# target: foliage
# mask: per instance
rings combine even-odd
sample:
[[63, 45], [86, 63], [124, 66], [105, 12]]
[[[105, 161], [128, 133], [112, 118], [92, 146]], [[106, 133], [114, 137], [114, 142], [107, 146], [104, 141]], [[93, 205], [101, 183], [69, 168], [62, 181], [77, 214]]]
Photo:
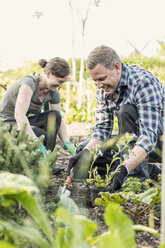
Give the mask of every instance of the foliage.
[[0, 170], [9, 171], [13, 173], [17, 173], [24, 174], [28, 176], [34, 180], [37, 184], [43, 187], [48, 186], [49, 182], [49, 177], [51, 172], [51, 168], [54, 166], [59, 155], [59, 146], [56, 146], [53, 152], [48, 151], [46, 158], [42, 158], [42, 152], [38, 152], [36, 151], [43, 139], [44, 138], [40, 138], [37, 142], [32, 138], [26, 134], [26, 125], [18, 133], [16, 129], [17, 128], [13, 128], [11, 132], [9, 132], [9, 125], [0, 120], [0, 138], [1, 136], [0, 143]]
[[[21, 214], [19, 222], [6, 217], [8, 216], [0, 215], [0, 235], [1, 239], [0, 247], [31, 247], [32, 244], [33, 247], [50, 248], [73, 248], [82, 247], [101, 248], [116, 247], [125, 248], [129, 247], [131, 248], [136, 247], [135, 236], [134, 230], [141, 230], [148, 231], [157, 236], [159, 236], [158, 232], [155, 231], [144, 226], [134, 226], [131, 219], [128, 218], [122, 211], [121, 207], [116, 203], [109, 203], [105, 209], [104, 219], [110, 231], [97, 236], [95, 234], [97, 227], [97, 225], [89, 219], [81, 215], [77, 206], [72, 199], [63, 196], [58, 204], [58, 206], [51, 218], [45, 213], [39, 190], [35, 185], [33, 181], [25, 176], [21, 175], [17, 175], [7, 172], [0, 172], [0, 179], [5, 178], [7, 183], [5, 184], [0, 180], [0, 204], [11, 201], [10, 208], [14, 208], [14, 203], [19, 203], [26, 211], [29, 217], [29, 221], [22, 221]], [[7, 203], [2, 206], [6, 207]]]
[[163, 72], [165, 69], [165, 61], [160, 59], [159, 57], [151, 57], [149, 58], [144, 56], [140, 54], [136, 54], [138, 55], [134, 55], [127, 57], [129, 58], [122, 58], [122, 60], [124, 63], [138, 65], [154, 74], [160, 81], [164, 86], [165, 84], [165, 74], [164, 76]]
[[[110, 187], [110, 185], [112, 181], [112, 179], [115, 173], [118, 172], [119, 168], [120, 167], [122, 163], [124, 163], [127, 158], [128, 158], [130, 154], [132, 154], [129, 144], [135, 138], [134, 134], [126, 133], [119, 138], [118, 137], [112, 138], [106, 142], [104, 143], [103, 147], [100, 148], [96, 147], [95, 148], [93, 152], [93, 159], [92, 163], [90, 167], [89, 174], [89, 179], [86, 180], [87, 182], [88, 183], [95, 187], [100, 188], [105, 188]], [[114, 147], [113, 146], [114, 142], [117, 148], [117, 151], [112, 150], [111, 153], [113, 153], [113, 157], [111, 162], [110, 164], [106, 164], [106, 173], [105, 178], [99, 175], [97, 167], [93, 168], [94, 163], [95, 161], [100, 155], [103, 156], [103, 151], [104, 151], [108, 148]], [[118, 161], [118, 165], [115, 170], [111, 171], [111, 169], [112, 165], [117, 161]], [[127, 154], [124, 153], [123, 159], [121, 159], [121, 154], [127, 150]]]
[[[87, 61], [84, 61], [84, 79], [82, 93], [82, 104], [81, 109], [77, 109], [78, 96], [78, 92], [79, 84], [78, 82], [80, 70], [80, 60], [78, 57], [76, 60], [76, 82], [70, 82], [70, 90], [68, 96], [66, 93], [67, 88], [65, 83], [60, 91], [61, 93], [62, 107], [62, 111], [66, 122], [78, 121], [82, 122], [85, 121], [90, 122], [95, 125], [95, 111], [96, 107], [95, 92], [95, 86], [90, 78], [89, 73], [85, 65]], [[153, 57], [149, 58], [138, 54], [133, 56], [133, 55], [126, 58], [120, 58], [125, 63], [138, 65], [150, 71], [157, 76], [164, 86], [165, 84], [165, 76], [164, 72], [165, 68], [165, 61], [157, 57]], [[41, 67], [35, 62], [31, 62], [28, 66], [20, 68], [16, 70], [10, 70], [6, 72], [0, 72], [0, 81], [6, 83], [8, 86], [13, 82], [26, 75], [35, 73], [36, 74], [40, 74], [42, 71]], [[66, 95], [69, 102], [69, 112], [66, 112]], [[4, 94], [4, 90], [0, 88], [0, 100]], [[68, 62], [72, 70], [72, 60], [69, 58]], [[115, 118], [115, 132], [117, 129], [117, 121]]]
[[[4, 203], [10, 199], [12, 201], [21, 203], [22, 205], [30, 215], [36, 223], [38, 225], [38, 229], [31, 226], [24, 226], [17, 223], [13, 220], [7, 219], [1, 216], [0, 223], [0, 230], [1, 234], [4, 240], [8, 240], [12, 242], [12, 244], [18, 243], [14, 240], [17, 240], [20, 235], [23, 239], [27, 239], [28, 242], [37, 244], [40, 248], [46, 248], [53, 247], [54, 242], [53, 233], [48, 219], [41, 206], [39, 199], [39, 189], [35, 185], [32, 180], [22, 175], [17, 175], [7, 172], [0, 172], [0, 178], [2, 179], [5, 178], [5, 185], [1, 179], [0, 183], [0, 197]], [[12, 208], [13, 203], [9, 206]], [[46, 235], [46, 238], [43, 236]], [[40, 228], [42, 231], [41, 233]]]
[[163, 41], [157, 40], [158, 44], [159, 42], [160, 48], [158, 52], [158, 56], [163, 59], [165, 59], [165, 41]]
[[[136, 178], [131, 178], [130, 176], [125, 182], [122, 187], [123, 191], [110, 194], [109, 192], [103, 193], [101, 193], [101, 198], [97, 198], [94, 203], [99, 206], [103, 206], [104, 207], [110, 203], [108, 202], [115, 202], [123, 206], [125, 212], [127, 213], [135, 219], [138, 219], [145, 211], [150, 210], [153, 215], [153, 209], [157, 210], [159, 205], [160, 208], [161, 196], [161, 192], [160, 185], [152, 180], [148, 180], [144, 182], [140, 182], [140, 180]], [[134, 208], [130, 208], [128, 202], [131, 202], [130, 201], [134, 203]], [[152, 228], [154, 225], [154, 223], [149, 223]], [[144, 205], [143, 206], [141, 210], [142, 203]]]

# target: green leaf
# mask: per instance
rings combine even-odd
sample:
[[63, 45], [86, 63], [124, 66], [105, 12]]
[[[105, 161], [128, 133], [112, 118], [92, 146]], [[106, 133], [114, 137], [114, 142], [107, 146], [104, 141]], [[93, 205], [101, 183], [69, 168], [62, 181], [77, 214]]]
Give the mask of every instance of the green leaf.
[[45, 234], [51, 243], [53, 243], [53, 235], [52, 228], [46, 215], [40, 205], [37, 201], [32, 195], [27, 192], [22, 192], [18, 194], [15, 197], [22, 205], [31, 216], [34, 219], [41, 229]]
[[[106, 207], [104, 216], [105, 220], [106, 223], [111, 231], [111, 235], [104, 240], [103, 244], [107, 243], [105, 242], [111, 242], [109, 243], [110, 245], [112, 241], [112, 247], [128, 248], [129, 247], [136, 247], [135, 238], [135, 234], [132, 228], [132, 221], [123, 213], [121, 208], [118, 204], [114, 203], [111, 203]], [[103, 246], [98, 246], [101, 247]]]
[[90, 243], [91, 238], [95, 232], [97, 225], [93, 222], [91, 221], [87, 218], [83, 216], [77, 215], [72, 215], [65, 209], [61, 207], [59, 207], [56, 212], [57, 218], [56, 220], [58, 224], [58, 229], [56, 237], [56, 243], [57, 247], [68, 248], [78, 248], [76, 247], [86, 248], [90, 247], [89, 243]]
[[151, 203], [153, 197], [157, 195], [158, 191], [157, 189], [153, 187], [154, 188], [151, 188], [144, 192], [139, 194], [139, 200], [144, 203], [149, 204]]
[[90, 241], [90, 245], [93, 247], [94, 245], [94, 247], [98, 247], [99, 242], [101, 242], [105, 239], [108, 239], [109, 235], [110, 237], [111, 231], [106, 231], [108, 232], [105, 232], [100, 235], [96, 236]]
[[96, 198], [94, 202], [95, 205], [105, 207], [108, 203], [102, 199], [100, 198]]
[[5, 241], [0, 241], [0, 248], [20, 248], [16, 246], [9, 243]]
[[159, 248], [165, 248], [165, 243], [164, 243], [160, 245]]
[[12, 237], [15, 238], [17, 236], [21, 237], [22, 238], [27, 238], [29, 242], [33, 243], [32, 244], [36, 243], [35, 244], [39, 245], [39, 247], [44, 248], [50, 248], [50, 246], [48, 242], [41, 236], [41, 233], [35, 229], [31, 227], [27, 227], [19, 225], [13, 221], [12, 220], [4, 221], [0, 220], [0, 226], [2, 227], [9, 232]]
[[39, 193], [39, 190], [31, 179], [23, 175], [15, 174], [8, 172], [4, 171], [6, 172], [0, 172], [0, 195], [9, 194], [14, 194], [23, 190], [25, 190], [28, 192], [33, 193], [31, 192]]
[[73, 218], [73, 217], [69, 211], [68, 211], [62, 207], [58, 207], [56, 211], [56, 220], [61, 226], [61, 224], [65, 226], [71, 226]]
[[148, 232], [158, 237], [159, 239], [160, 237], [160, 235], [158, 231], [154, 229], [147, 226], [141, 225], [133, 225], [132, 229], [133, 227], [133, 230], [143, 231]]
[[130, 200], [136, 203], [141, 203], [141, 201], [139, 199], [139, 194], [135, 194], [137, 193], [130, 191], [132, 192], [121, 192], [119, 193], [122, 198], [126, 200]]
[[126, 199], [121, 196], [120, 193], [115, 193], [111, 194], [108, 192], [104, 192], [106, 193], [101, 193], [101, 198], [96, 198], [95, 203], [94, 201], [95, 205], [106, 207], [110, 202], [115, 202], [121, 205], [125, 205], [124, 204], [126, 200]]
[[31, 193], [33, 192], [38, 193], [39, 189], [37, 188], [32, 180], [25, 176], [17, 174], [13, 174], [8, 172], [4, 172], [0, 173], [0, 195], [6, 195], [10, 194], [15, 199], [21, 203], [22, 205], [31, 216], [36, 222], [52, 244], [54, 243], [53, 239], [53, 235], [52, 228], [48, 219], [46, 215], [37, 200]]
[[60, 200], [59, 205], [66, 209], [67, 210], [73, 215], [75, 214], [79, 214], [79, 209], [75, 202], [70, 198], [65, 196], [62, 196]]
[[92, 221], [85, 217], [81, 215], [75, 215], [74, 218], [78, 225], [84, 226], [83, 227], [83, 238], [86, 239], [90, 238], [94, 235], [97, 228], [97, 225]]

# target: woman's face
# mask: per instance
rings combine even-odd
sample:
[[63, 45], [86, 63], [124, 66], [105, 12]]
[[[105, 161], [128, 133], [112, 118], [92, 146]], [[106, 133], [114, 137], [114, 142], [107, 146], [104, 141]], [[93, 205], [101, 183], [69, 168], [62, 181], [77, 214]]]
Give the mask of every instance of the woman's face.
[[64, 82], [69, 81], [69, 77], [67, 76], [63, 78], [57, 77], [53, 75], [52, 75], [50, 71], [49, 70], [46, 74], [47, 78], [46, 83], [49, 90], [54, 91], [57, 87], [59, 90], [62, 86]]

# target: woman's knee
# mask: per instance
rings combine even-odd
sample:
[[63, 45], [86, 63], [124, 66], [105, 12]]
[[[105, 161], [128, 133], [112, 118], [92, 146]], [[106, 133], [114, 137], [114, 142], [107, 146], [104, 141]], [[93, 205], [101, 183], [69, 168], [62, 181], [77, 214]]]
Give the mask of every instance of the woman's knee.
[[59, 128], [61, 124], [61, 120], [62, 118], [60, 112], [55, 110], [50, 110], [49, 116], [50, 120], [55, 122], [56, 128]]

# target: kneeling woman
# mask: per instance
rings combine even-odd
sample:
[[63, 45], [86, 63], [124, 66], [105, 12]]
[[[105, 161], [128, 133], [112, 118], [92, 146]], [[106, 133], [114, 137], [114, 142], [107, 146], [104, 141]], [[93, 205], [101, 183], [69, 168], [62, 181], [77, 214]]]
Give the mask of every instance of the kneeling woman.
[[[46, 153], [46, 149], [53, 150], [56, 144], [56, 139], [57, 133], [64, 146], [62, 147], [73, 155], [75, 151], [75, 148], [69, 140], [65, 125], [60, 113], [61, 111], [60, 95], [58, 89], [62, 87], [63, 83], [69, 80], [70, 69], [68, 63], [64, 60], [58, 57], [56, 57], [47, 62], [47, 61], [43, 59], [39, 61], [39, 65], [43, 68], [43, 73], [39, 75], [27, 75], [15, 82], [9, 87], [0, 103], [0, 118], [4, 120], [4, 122], [10, 124], [11, 128], [15, 125], [17, 125], [17, 129], [20, 130], [26, 122], [27, 126], [27, 133], [36, 140], [38, 136], [44, 135], [44, 146], [42, 146], [42, 152]], [[45, 103], [49, 103], [49, 111], [41, 112]]]

